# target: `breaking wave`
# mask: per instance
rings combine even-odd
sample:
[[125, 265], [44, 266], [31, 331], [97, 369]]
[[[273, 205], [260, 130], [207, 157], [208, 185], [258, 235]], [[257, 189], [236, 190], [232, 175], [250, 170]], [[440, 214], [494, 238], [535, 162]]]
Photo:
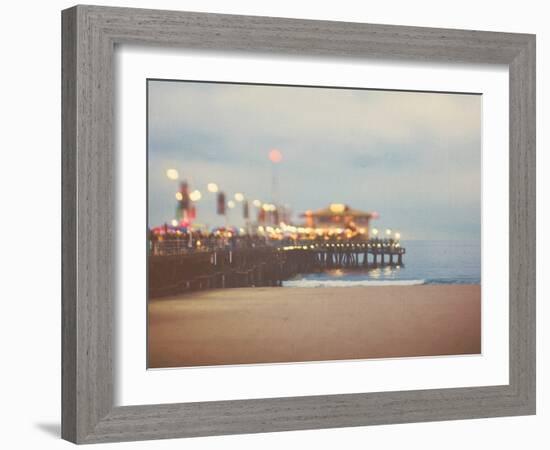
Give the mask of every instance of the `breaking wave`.
[[404, 286], [421, 285], [426, 284], [426, 281], [421, 279], [417, 280], [337, 280], [323, 280], [301, 279], [299, 280], [290, 280], [282, 282], [284, 287], [304, 287], [308, 288], [327, 287], [347, 287], [370, 286]]

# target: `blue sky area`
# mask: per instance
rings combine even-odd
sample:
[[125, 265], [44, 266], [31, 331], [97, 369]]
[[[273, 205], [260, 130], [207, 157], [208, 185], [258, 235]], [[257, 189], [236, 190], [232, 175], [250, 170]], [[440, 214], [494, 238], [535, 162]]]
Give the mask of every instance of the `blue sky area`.
[[[379, 212], [380, 217], [372, 226], [400, 230], [403, 239], [479, 239], [481, 230], [480, 201], [481, 166], [481, 95], [472, 95], [227, 84], [169, 81], [149, 81], [149, 166], [149, 224], [155, 226], [171, 220], [175, 217], [177, 182], [166, 178], [166, 170], [174, 167], [193, 189], [201, 190], [202, 198], [197, 204], [198, 222], [212, 226], [222, 225], [225, 220], [215, 214], [215, 195], [207, 192], [206, 183], [215, 182], [227, 195], [228, 200], [238, 191], [248, 198], [272, 203], [274, 198], [292, 209], [295, 221], [304, 210], [324, 207], [331, 203], [345, 203], [357, 209]], [[284, 160], [277, 166], [277, 191], [273, 192], [273, 165], [267, 157], [273, 147], [281, 151]], [[242, 224], [239, 207], [230, 212], [230, 222], [237, 226]]]

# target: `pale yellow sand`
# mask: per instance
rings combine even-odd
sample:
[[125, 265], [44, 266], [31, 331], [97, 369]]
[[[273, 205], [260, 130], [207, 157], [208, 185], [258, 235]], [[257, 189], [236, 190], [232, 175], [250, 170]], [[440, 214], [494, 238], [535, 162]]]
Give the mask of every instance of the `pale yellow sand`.
[[461, 354], [479, 354], [481, 349], [481, 291], [479, 285], [431, 285], [420, 286], [321, 288], [251, 288], [215, 290], [178, 297], [153, 300], [149, 303], [149, 325], [148, 334], [149, 368], [204, 365], [265, 363]]

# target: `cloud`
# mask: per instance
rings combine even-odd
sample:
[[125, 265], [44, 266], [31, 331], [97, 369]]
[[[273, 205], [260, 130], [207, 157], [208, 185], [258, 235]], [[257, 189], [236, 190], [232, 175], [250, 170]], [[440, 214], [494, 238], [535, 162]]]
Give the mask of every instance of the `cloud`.
[[[290, 204], [296, 212], [325, 205], [340, 200], [361, 209], [375, 209], [393, 222], [404, 221], [397, 211], [431, 210], [445, 218], [443, 222], [433, 216], [432, 225], [407, 220], [407, 226], [425, 230], [424, 234], [437, 233], [453, 237], [459, 230], [469, 230], [466, 235], [480, 232], [481, 96], [471, 95], [247, 85], [149, 81], [150, 222], [155, 224], [170, 219], [174, 209], [173, 192], [168, 195], [167, 181], [163, 175], [166, 168], [174, 166], [194, 185], [201, 186], [214, 180], [228, 192], [242, 191], [251, 197], [271, 198], [272, 169], [266, 155], [270, 148], [280, 148], [284, 156], [278, 173], [280, 201]], [[201, 217], [214, 224], [217, 216], [208, 210]], [[440, 230], [438, 223], [447, 223], [448, 230]], [[384, 211], [396, 211], [388, 216]], [[471, 217], [464, 217], [466, 210]]]

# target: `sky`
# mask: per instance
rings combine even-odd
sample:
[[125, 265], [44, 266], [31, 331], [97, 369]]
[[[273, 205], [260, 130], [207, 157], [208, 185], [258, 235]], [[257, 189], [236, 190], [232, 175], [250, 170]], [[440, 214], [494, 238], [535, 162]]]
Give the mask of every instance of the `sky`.
[[[372, 227], [398, 229], [403, 239], [480, 239], [481, 228], [481, 95], [262, 85], [226, 84], [201, 82], [148, 80], [148, 218], [150, 227], [171, 221], [175, 217], [177, 182], [166, 177], [166, 169], [178, 169], [180, 179], [188, 182], [191, 190], [198, 189], [203, 195], [197, 206], [197, 222], [213, 227], [224, 223], [223, 217], [215, 215], [215, 195], [206, 190], [207, 183], [216, 182], [229, 200], [238, 191], [250, 199], [286, 204], [293, 212], [293, 220], [298, 223], [300, 213], [325, 207], [332, 203], [344, 203], [356, 209], [379, 212], [380, 218], [372, 222]], [[229, 223], [242, 226], [241, 208], [230, 210]], [[283, 160], [275, 167], [268, 157], [269, 151], [275, 148], [282, 152]], [[277, 188], [273, 189], [274, 170]]]

